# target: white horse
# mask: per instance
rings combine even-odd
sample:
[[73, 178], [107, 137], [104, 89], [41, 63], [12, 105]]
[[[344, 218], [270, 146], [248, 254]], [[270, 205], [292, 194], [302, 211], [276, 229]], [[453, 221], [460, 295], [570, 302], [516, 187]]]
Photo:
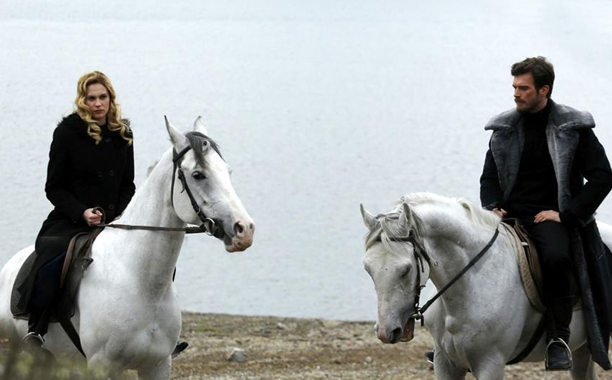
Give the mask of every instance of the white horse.
[[[92, 250], [93, 264], [86, 270], [77, 298], [77, 312], [71, 320], [79, 333], [88, 365], [102, 365], [117, 371], [136, 369], [140, 379], [154, 380], [169, 379], [171, 370], [171, 354], [178, 340], [181, 328], [181, 313], [173, 280], [173, 274], [186, 232], [168, 232], [107, 228], [97, 237]], [[251, 245], [255, 226], [232, 187], [228, 166], [222, 158], [214, 141], [207, 137], [203, 122], [198, 118], [194, 126], [194, 132], [184, 134], [165, 122], [173, 147], [163, 155], [122, 215], [119, 223], [126, 224], [183, 228], [190, 224], [202, 224], [179, 178], [173, 181], [173, 151], [185, 153], [178, 161], [178, 169], [183, 171], [188, 188], [205, 215], [215, 221], [220, 230], [216, 236], [223, 240], [227, 251], [243, 251]], [[26, 334], [27, 321], [13, 319], [9, 305], [10, 295], [15, 278], [23, 262], [33, 250], [31, 246], [22, 250], [7, 262], [0, 273], [0, 335], [19, 340]], [[49, 327], [43, 347], [53, 352], [83, 358], [57, 323]]]
[[[480, 380], [503, 380], [505, 365], [522, 351], [532, 337], [542, 317], [531, 305], [522, 286], [514, 245], [505, 229], [498, 227], [501, 219], [492, 212], [475, 208], [465, 201], [447, 198], [427, 193], [416, 193], [402, 197], [392, 212], [374, 217], [362, 207], [362, 215], [369, 232], [366, 238], [366, 252], [363, 262], [374, 283], [378, 301], [377, 336], [383, 343], [392, 343], [412, 339], [414, 320], [409, 318], [415, 313], [415, 298], [419, 287], [429, 278], [438, 289], [443, 289], [491, 240], [497, 228], [500, 234], [487, 253], [440, 297], [425, 314], [425, 323], [433, 338], [435, 351], [434, 366], [437, 379], [452, 380], [465, 378], [468, 369]], [[588, 347], [582, 311], [575, 311], [572, 320], [570, 346], [573, 352], [572, 379], [593, 379], [597, 377]], [[545, 346], [543, 337], [524, 361], [544, 361]], [[612, 227], [599, 223], [600, 231], [605, 244], [612, 242]]]

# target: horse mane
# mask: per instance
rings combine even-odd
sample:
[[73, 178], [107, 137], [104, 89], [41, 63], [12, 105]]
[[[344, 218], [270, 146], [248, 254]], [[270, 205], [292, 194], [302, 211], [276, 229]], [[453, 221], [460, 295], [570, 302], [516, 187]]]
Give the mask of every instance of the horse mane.
[[427, 203], [444, 203], [450, 206], [457, 204], [464, 208], [470, 221], [474, 224], [490, 228], [496, 228], [500, 222], [500, 218], [495, 214], [487, 210], [474, 206], [467, 198], [452, 198], [446, 197], [432, 193], [422, 192], [403, 195], [396, 204], [396, 207], [400, 207], [402, 203], [406, 203], [410, 206], [415, 206]]
[[225, 161], [222, 156], [220, 152], [219, 145], [211, 138], [207, 136], [200, 132], [194, 131], [185, 134], [193, 151], [195, 155], [197, 160], [204, 166], [206, 162], [205, 157], [207, 152], [210, 147]]
[[146, 175], [145, 179], [146, 178], [148, 178], [153, 170], [156, 168], [159, 162], [159, 160], [156, 160], [153, 164], [148, 167]]
[[[389, 250], [394, 239], [406, 237], [413, 231], [415, 238], [422, 242], [423, 221], [416, 211], [414, 211], [414, 207], [425, 204], [443, 204], [453, 207], [459, 206], [464, 209], [470, 222], [476, 226], [480, 226], [488, 228], [496, 228], [500, 222], [500, 218], [492, 212], [475, 207], [469, 200], [462, 198], [450, 198], [431, 193], [423, 192], [404, 195], [396, 202], [394, 210], [386, 214], [380, 214], [376, 216], [376, 221], [369, 231], [366, 236], [366, 250], [370, 248], [375, 242], [381, 242]], [[402, 225], [399, 222], [403, 213], [402, 205], [405, 203], [409, 205], [411, 215], [407, 218], [409, 225]]]

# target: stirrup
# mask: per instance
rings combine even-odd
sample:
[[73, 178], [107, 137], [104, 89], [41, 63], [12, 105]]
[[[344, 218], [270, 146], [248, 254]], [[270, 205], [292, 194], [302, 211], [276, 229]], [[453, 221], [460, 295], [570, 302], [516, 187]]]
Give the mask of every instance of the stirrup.
[[39, 341], [41, 346], [45, 343], [45, 341], [42, 335], [34, 332], [28, 332], [21, 341], [22, 345], [24, 343], [31, 338], [35, 339]]
[[[573, 368], [573, 359], [571, 350], [569, 346], [563, 339], [559, 338], [556, 338], [549, 341], [545, 349], [545, 369], [549, 371], [548, 355], [548, 351], [550, 346], [557, 343], [562, 345], [565, 349], [569, 359], [569, 369]], [[555, 370], [554, 368], [553, 371]]]
[[430, 351], [425, 352], [424, 356], [426, 357], [427, 361], [427, 363], [433, 367], [434, 363], [434, 351], [432, 350]]

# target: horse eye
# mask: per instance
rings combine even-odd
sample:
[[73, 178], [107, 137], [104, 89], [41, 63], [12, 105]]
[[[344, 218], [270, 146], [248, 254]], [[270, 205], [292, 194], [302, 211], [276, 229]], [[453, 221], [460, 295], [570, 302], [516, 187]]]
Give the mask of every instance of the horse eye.
[[197, 180], [202, 180], [206, 178], [202, 172], [198, 171], [194, 171], [192, 174], [192, 177]]
[[411, 271], [411, 266], [406, 266], [408, 267], [402, 268], [401, 275], [402, 278], [406, 278]]

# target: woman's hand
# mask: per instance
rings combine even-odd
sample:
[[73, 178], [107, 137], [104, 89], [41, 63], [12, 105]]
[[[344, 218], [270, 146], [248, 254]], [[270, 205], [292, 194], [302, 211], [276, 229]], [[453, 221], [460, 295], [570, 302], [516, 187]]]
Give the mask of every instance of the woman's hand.
[[536, 223], [540, 223], [546, 221], [550, 221], [561, 222], [558, 211], [548, 210], [546, 211], [542, 211], [537, 214], [534, 219], [535, 224]]
[[89, 208], [91, 209], [86, 209], [83, 213], [83, 218], [89, 226], [96, 226], [101, 224], [103, 215], [102, 212], [93, 208]]

